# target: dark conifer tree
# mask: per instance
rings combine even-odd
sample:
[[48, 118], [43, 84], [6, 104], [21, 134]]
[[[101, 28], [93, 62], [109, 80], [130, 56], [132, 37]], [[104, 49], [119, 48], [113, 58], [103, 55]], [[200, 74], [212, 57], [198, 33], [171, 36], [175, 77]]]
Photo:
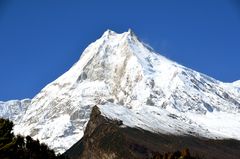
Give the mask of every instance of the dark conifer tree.
[[24, 137], [19, 135], [15, 136], [12, 132], [13, 124], [11, 121], [4, 119], [0, 119], [0, 159], [56, 159], [61, 157], [56, 156], [53, 150], [49, 149], [47, 145], [43, 144], [40, 144], [39, 140], [35, 140], [30, 137], [31, 136]]

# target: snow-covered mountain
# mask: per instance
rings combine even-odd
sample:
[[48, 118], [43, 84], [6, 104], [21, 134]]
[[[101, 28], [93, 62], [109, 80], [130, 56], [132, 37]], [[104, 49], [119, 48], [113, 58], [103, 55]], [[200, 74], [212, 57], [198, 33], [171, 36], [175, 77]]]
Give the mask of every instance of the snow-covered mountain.
[[71, 146], [83, 136], [83, 132], [89, 119], [91, 110], [94, 105], [98, 105], [102, 114], [111, 119], [115, 119], [122, 120], [124, 125], [132, 127], [137, 127], [154, 132], [182, 135], [188, 135], [186, 134], [211, 138], [231, 138], [240, 139], [240, 91], [239, 82], [229, 83], [224, 83], [183, 66], [166, 58], [155, 52], [139, 40], [131, 30], [127, 32], [120, 34], [107, 30], [102, 37], [87, 47], [82, 54], [80, 59], [64, 74], [41, 90], [32, 100], [30, 104], [23, 108], [16, 104], [17, 108], [12, 114], [12, 106], [8, 104], [0, 103], [0, 108], [4, 108], [0, 115], [6, 118], [8, 117], [13, 120], [16, 124], [14, 131], [24, 135], [30, 135], [46, 143], [52, 148], [61, 153]]

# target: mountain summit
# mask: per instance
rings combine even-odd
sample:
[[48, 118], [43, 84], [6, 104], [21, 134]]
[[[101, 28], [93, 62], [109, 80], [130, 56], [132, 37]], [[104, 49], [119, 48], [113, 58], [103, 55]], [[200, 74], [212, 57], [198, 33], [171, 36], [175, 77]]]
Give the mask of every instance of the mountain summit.
[[13, 114], [7, 104], [0, 103], [0, 107], [4, 107], [5, 111], [0, 115], [6, 118], [17, 119], [14, 131], [24, 135], [30, 135], [46, 143], [52, 148], [61, 153], [70, 147], [83, 136], [83, 132], [89, 119], [91, 110], [94, 105], [98, 106], [101, 113], [108, 118], [122, 121], [125, 126], [139, 128], [153, 132], [159, 133], [181, 135], [190, 135], [211, 138], [229, 138], [240, 139], [240, 91], [236, 84], [230, 83], [224, 83], [176, 63], [156, 53], [139, 40], [132, 30], [119, 34], [108, 29], [98, 40], [90, 44], [83, 52], [80, 59], [65, 73], [57, 79], [49, 84], [36, 95], [24, 109], [18, 109], [19, 115]]

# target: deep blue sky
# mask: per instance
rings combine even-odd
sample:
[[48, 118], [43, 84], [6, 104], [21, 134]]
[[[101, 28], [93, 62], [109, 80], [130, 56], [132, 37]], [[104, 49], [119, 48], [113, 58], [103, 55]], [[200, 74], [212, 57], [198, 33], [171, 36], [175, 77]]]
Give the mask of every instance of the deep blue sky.
[[119, 1], [107, 0], [81, 0], [76, 1], [72, 0], [20, 0], [0, 0], [0, 100], [19, 99], [29, 97], [31, 98], [47, 84], [55, 79], [70, 68], [79, 58], [82, 51], [89, 43], [95, 41], [108, 28], [118, 32], [122, 32], [126, 31], [130, 28], [146, 43], [150, 44], [156, 51], [179, 63], [196, 70], [223, 81], [229, 82], [240, 79], [240, 14], [239, 5], [236, 0], [201, 0], [197, 1], [189, 0], [123, 0]]

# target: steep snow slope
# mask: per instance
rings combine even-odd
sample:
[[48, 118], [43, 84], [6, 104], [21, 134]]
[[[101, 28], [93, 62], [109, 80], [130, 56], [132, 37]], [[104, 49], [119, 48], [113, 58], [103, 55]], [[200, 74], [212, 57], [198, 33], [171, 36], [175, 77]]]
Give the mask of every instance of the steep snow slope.
[[189, 134], [213, 138], [233, 138], [240, 139], [240, 117], [240, 92], [238, 87], [234, 84], [224, 83], [180, 65], [156, 53], [151, 49], [144, 45], [134, 34], [131, 30], [127, 32], [120, 34], [107, 30], [100, 39], [89, 45], [83, 52], [79, 61], [73, 65], [71, 69], [41, 90], [41, 92], [34, 97], [20, 121], [15, 127], [15, 133], [28, 134], [46, 143], [58, 152], [62, 153], [82, 137], [84, 129], [88, 120], [92, 106], [99, 105], [101, 112], [110, 118], [122, 120], [126, 126], [139, 127], [155, 132], [159, 132], [177, 134]]

